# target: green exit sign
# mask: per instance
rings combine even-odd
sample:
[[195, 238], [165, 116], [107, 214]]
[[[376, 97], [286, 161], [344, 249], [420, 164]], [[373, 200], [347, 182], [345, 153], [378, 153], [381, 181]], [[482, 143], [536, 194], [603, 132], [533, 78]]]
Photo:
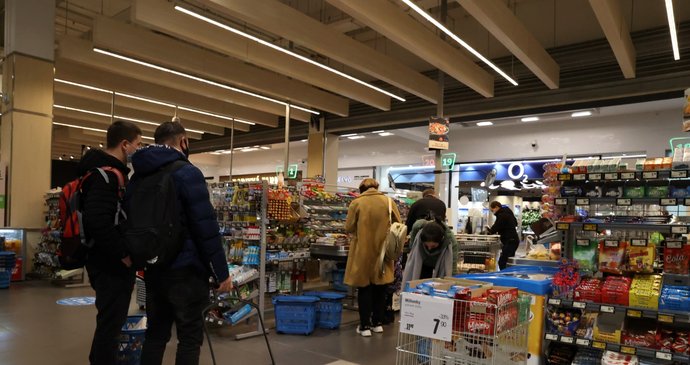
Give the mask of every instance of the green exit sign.
[[444, 170], [448, 170], [448, 171], [452, 170], [455, 164], [456, 158], [456, 153], [446, 153], [441, 156], [442, 168]]

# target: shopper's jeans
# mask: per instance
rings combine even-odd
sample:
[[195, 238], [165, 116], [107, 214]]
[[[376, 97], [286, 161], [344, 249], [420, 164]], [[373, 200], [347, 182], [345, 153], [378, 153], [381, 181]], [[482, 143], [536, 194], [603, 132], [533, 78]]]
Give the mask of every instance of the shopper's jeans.
[[91, 285], [96, 293], [96, 305], [97, 311], [96, 328], [93, 339], [89, 359], [91, 365], [112, 365], [116, 363], [121, 330], [126, 321], [130, 304], [131, 296], [135, 280], [135, 275], [134, 271], [115, 274], [101, 271], [95, 268], [87, 267]]
[[358, 300], [360, 319], [360, 329], [366, 329], [374, 326], [378, 326], [382, 325], [385, 319], [386, 297], [386, 289], [387, 285], [372, 285], [358, 288]]
[[200, 350], [203, 343], [203, 321], [202, 310], [209, 304], [209, 288], [208, 279], [193, 269], [179, 269], [157, 274], [147, 272], [145, 276], [147, 293], [146, 304], [148, 323], [141, 361], [141, 365], [161, 365], [166, 346], [171, 337], [172, 324], [176, 325], [178, 342], [175, 365], [199, 365]]
[[507, 263], [509, 258], [514, 257], [519, 245], [519, 240], [510, 240], [503, 243], [502, 250], [499, 260], [498, 264], [501, 271], [507, 267]]

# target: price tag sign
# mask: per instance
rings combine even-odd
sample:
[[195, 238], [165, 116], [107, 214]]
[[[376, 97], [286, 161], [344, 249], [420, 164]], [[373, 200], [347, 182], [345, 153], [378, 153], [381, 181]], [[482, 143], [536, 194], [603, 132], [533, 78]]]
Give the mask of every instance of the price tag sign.
[[635, 247], [646, 247], [648, 244], [648, 240], [646, 239], [632, 239], [631, 241], [631, 245]]
[[568, 174], [558, 174], [558, 181], [570, 181], [572, 179], [572, 175]]
[[574, 338], [572, 337], [562, 336], [560, 339], [561, 342], [568, 344], [573, 344], [574, 342]]
[[636, 348], [632, 347], [625, 346], [621, 346], [620, 351], [622, 353], [631, 355], [635, 355], [636, 353]]
[[686, 206], [690, 206], [690, 198], [685, 198], [684, 201], [684, 205]]
[[452, 341], [453, 308], [454, 302], [451, 300], [411, 293], [403, 293], [402, 298], [400, 330], [401, 332], [444, 341]]
[[550, 298], [548, 301], [548, 304], [553, 305], [561, 305], [561, 299]]
[[587, 198], [580, 198], [576, 200], [576, 205], [581, 205], [583, 206], [590, 205], [590, 200]]
[[658, 314], [658, 321], [662, 323], [673, 324], [674, 322], [674, 316], [669, 314]]
[[588, 239], [577, 239], [576, 241], [576, 245], [579, 246], [589, 246], [590, 242]]
[[688, 171], [686, 170], [679, 170], [675, 171], [672, 171], [671, 174], [671, 178], [687, 178], [688, 176]]
[[618, 198], [620, 199], [616, 199], [616, 205], [619, 206], [631, 206], [632, 204], [632, 199], [628, 198]]
[[585, 303], [587, 302], [579, 302], [575, 301], [577, 302], [573, 302], [573, 308], [582, 309], [586, 309], [587, 304]]
[[612, 240], [608, 239], [610, 240], [605, 240], [605, 247], [616, 248], [618, 248], [620, 243], [618, 240]]
[[687, 234], [688, 232], [688, 227], [683, 225], [676, 225], [671, 227], [671, 232], [675, 234]]
[[555, 201], [555, 205], [558, 206], [567, 206], [568, 204], [568, 199], [564, 198], [556, 198]]
[[656, 358], [658, 359], [665, 360], [669, 360], [669, 361], [673, 360], [673, 355], [670, 353], [669, 352], [657, 351], [655, 355]]
[[576, 181], [585, 181], [586, 179], [586, 174], [574, 174], [573, 176], [573, 180]]
[[658, 172], [656, 171], [650, 171], [646, 172], [643, 172], [643, 178], [646, 179], [657, 179], [658, 177]]
[[676, 240], [667, 240], [665, 245], [669, 248], [682, 248], [682, 241]]
[[673, 206], [677, 205], [677, 200], [673, 198], [667, 198], [665, 199], [661, 199], [660, 201], [660, 205], [663, 206]]
[[592, 347], [595, 348], [603, 350], [607, 349], [606, 348], [606, 343], [602, 342], [594, 341], [592, 343]]
[[568, 223], [557, 223], [556, 227], [558, 231], [559, 230], [569, 230], [570, 228], [570, 224]]
[[602, 305], [600, 307], [600, 312], [605, 313], [615, 313], [615, 307], [612, 306]]
[[627, 315], [628, 317], [637, 318], [642, 318], [642, 312], [638, 310], [633, 310], [629, 309], [631, 310], [627, 310]]
[[598, 225], [593, 223], [587, 223], [583, 225], [583, 231], [589, 231], [594, 232], [598, 231]]
[[605, 180], [618, 180], [619, 178], [619, 174], [617, 173], [608, 173], [604, 175]]
[[558, 340], [558, 335], [554, 334], [546, 334], [545, 337], [546, 341], [547, 340], [555, 341]]
[[578, 345], [587, 347], [590, 346], [590, 340], [578, 338], [576, 341], [577, 346]]
[[602, 180], [602, 174], [598, 173], [591, 173], [593, 174], [589, 174], [589, 180]]
[[620, 174], [621, 179], [629, 180], [634, 179], [636, 177], [634, 172], [630, 173], [621, 173], [621, 176]]

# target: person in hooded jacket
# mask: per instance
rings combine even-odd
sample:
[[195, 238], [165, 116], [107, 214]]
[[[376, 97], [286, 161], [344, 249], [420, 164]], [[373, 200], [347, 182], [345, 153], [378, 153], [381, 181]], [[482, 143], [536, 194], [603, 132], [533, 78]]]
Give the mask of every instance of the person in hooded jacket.
[[[84, 176], [91, 171], [91, 176], [83, 180], [81, 201], [84, 231], [87, 240], [93, 240], [93, 246], [89, 251], [85, 266], [92, 286], [96, 293], [97, 322], [89, 357], [90, 365], [108, 365], [116, 363], [121, 328], [126, 321], [135, 279], [135, 272], [131, 268], [132, 264], [126, 249], [125, 238], [122, 226], [115, 223], [122, 194], [116, 173], [111, 171], [106, 171], [108, 182], [98, 173], [93, 170], [97, 168], [110, 167], [118, 170], [126, 182], [130, 170], [126, 165], [130, 157], [141, 145], [141, 129], [132, 123], [125, 121], [115, 121], [107, 130], [107, 144], [105, 150], [91, 149], [82, 157], [78, 166], [79, 175]], [[117, 218], [122, 221], [123, 216]]]
[[500, 202], [494, 201], [490, 204], [490, 211], [495, 215], [496, 219], [495, 223], [488, 230], [490, 234], [499, 234], [502, 245], [502, 249], [498, 264], [500, 269], [502, 270], [506, 268], [508, 259], [515, 256], [515, 253], [519, 245], [519, 237], [517, 233], [517, 219], [510, 209], [502, 206]]
[[450, 276], [457, 273], [456, 268], [457, 263], [456, 259], [459, 248], [454, 232], [437, 216], [432, 219], [420, 219], [413, 225], [413, 229], [410, 236], [412, 241], [408, 258], [403, 275], [403, 282], [407, 282], [413, 280]]
[[157, 128], [154, 135], [156, 144], [139, 150], [131, 159], [135, 173], [127, 190], [136, 191], [138, 179], [151, 174], [178, 160], [188, 163], [170, 173], [175, 185], [181, 211], [180, 222], [186, 235], [182, 250], [169, 268], [156, 270], [147, 270], [145, 276], [147, 293], [146, 306], [148, 325], [141, 360], [141, 365], [161, 365], [166, 346], [171, 337], [172, 324], [176, 326], [178, 343], [176, 355], [176, 365], [199, 364], [200, 349], [203, 343], [203, 323], [202, 310], [209, 304], [209, 278], [213, 277], [222, 293], [232, 290], [232, 278], [229, 274], [215, 213], [210, 201], [207, 186], [202, 172], [188, 161], [189, 144], [184, 127], [178, 122], [165, 122]]

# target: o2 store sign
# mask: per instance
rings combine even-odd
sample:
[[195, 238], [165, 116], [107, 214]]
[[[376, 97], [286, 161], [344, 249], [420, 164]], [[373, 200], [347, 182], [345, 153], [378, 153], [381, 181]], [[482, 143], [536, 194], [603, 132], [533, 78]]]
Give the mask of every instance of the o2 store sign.
[[[508, 162], [504, 163], [498, 163], [460, 164], [459, 168], [460, 176], [460, 181], [484, 181], [488, 173], [493, 169], [497, 170], [496, 181], [500, 181], [499, 185], [493, 184], [486, 188], [493, 189], [503, 188], [510, 190], [517, 190], [537, 188], [543, 185], [540, 181], [534, 181], [534, 179], [541, 179], [544, 172], [543, 166], [545, 162]], [[528, 181], [532, 178], [532, 182]]]

